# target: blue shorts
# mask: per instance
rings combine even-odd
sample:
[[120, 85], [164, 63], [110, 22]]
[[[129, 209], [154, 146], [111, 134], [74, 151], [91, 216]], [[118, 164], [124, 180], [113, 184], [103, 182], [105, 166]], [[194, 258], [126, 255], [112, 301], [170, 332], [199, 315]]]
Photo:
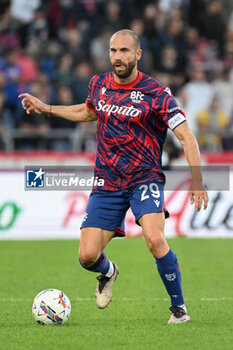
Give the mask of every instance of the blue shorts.
[[150, 182], [148, 183], [138, 184], [131, 188], [119, 191], [114, 191], [94, 190], [90, 195], [82, 223], [81, 228], [88, 227], [96, 227], [107, 230], [115, 231], [115, 236], [125, 236], [125, 226], [124, 221], [127, 210], [131, 207], [131, 209], [135, 217], [135, 221], [139, 225], [138, 221], [144, 214], [161, 212], [165, 212], [165, 218], [169, 217], [169, 212], [165, 209], [164, 198], [164, 187], [163, 183]]

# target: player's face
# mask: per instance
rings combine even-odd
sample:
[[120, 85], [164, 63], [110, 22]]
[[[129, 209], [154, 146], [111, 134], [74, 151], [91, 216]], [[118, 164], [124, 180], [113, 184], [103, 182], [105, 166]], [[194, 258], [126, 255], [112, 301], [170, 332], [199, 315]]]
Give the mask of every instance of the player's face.
[[118, 34], [120, 35], [113, 36], [110, 41], [110, 60], [113, 67], [114, 73], [121, 79], [128, 78], [132, 73], [135, 68], [136, 70], [137, 62], [141, 56], [141, 50], [135, 47], [135, 43], [133, 39], [130, 35], [122, 35]]

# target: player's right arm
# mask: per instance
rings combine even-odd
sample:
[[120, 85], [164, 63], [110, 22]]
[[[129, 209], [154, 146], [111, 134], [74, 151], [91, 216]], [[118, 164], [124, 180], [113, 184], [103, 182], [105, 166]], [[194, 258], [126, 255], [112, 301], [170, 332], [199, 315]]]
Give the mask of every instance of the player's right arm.
[[66, 119], [76, 122], [83, 122], [94, 121], [97, 119], [96, 115], [85, 103], [76, 105], [67, 106], [57, 105], [59, 106], [53, 105], [49, 105], [44, 103], [37, 98], [27, 93], [22, 94], [17, 97], [22, 98], [21, 103], [27, 114], [34, 112], [38, 114], [46, 114], [52, 116], [60, 117]]

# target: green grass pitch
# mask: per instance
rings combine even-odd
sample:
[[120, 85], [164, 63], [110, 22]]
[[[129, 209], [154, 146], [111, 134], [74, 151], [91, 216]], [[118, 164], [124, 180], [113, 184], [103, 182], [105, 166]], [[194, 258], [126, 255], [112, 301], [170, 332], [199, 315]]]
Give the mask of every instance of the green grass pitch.
[[[169, 240], [169, 244], [178, 256], [182, 272], [185, 301], [191, 317], [191, 323], [172, 325], [168, 325], [169, 311], [169, 300], [158, 275], [154, 260], [147, 249], [143, 238], [114, 239], [106, 249], [107, 256], [118, 264], [120, 272], [114, 288], [113, 302], [104, 310], [98, 310], [95, 305], [94, 294], [96, 283], [96, 274], [83, 270], [77, 261], [78, 241], [0, 241], [0, 264], [0, 303], [1, 307], [0, 326], [0, 349], [9, 350], [41, 350], [48, 349], [87, 350], [142, 349], [175, 350], [186, 349], [210, 350], [217, 349], [222, 350], [233, 349], [233, 261], [232, 257], [233, 247], [233, 239], [193, 239], [179, 238]], [[36, 323], [32, 316], [31, 309], [33, 299], [37, 293], [46, 288], [57, 288], [62, 290], [69, 296], [72, 306], [71, 317], [63, 326], [42, 326]]]

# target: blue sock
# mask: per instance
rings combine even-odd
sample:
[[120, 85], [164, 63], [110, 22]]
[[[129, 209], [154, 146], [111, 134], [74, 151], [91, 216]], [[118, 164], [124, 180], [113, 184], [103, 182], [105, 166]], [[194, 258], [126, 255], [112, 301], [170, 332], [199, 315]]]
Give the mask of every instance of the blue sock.
[[102, 252], [99, 258], [93, 265], [89, 267], [85, 267], [81, 262], [79, 258], [79, 261], [82, 267], [90, 271], [97, 272], [99, 272], [104, 275], [109, 271], [110, 263], [106, 256], [104, 252]]
[[164, 257], [160, 258], [155, 258], [159, 274], [165, 286], [168, 293], [171, 298], [171, 305], [175, 305], [179, 306], [184, 304], [184, 302], [182, 290], [182, 286], [181, 275], [179, 266], [177, 258], [173, 251], [170, 249], [169, 251]]

